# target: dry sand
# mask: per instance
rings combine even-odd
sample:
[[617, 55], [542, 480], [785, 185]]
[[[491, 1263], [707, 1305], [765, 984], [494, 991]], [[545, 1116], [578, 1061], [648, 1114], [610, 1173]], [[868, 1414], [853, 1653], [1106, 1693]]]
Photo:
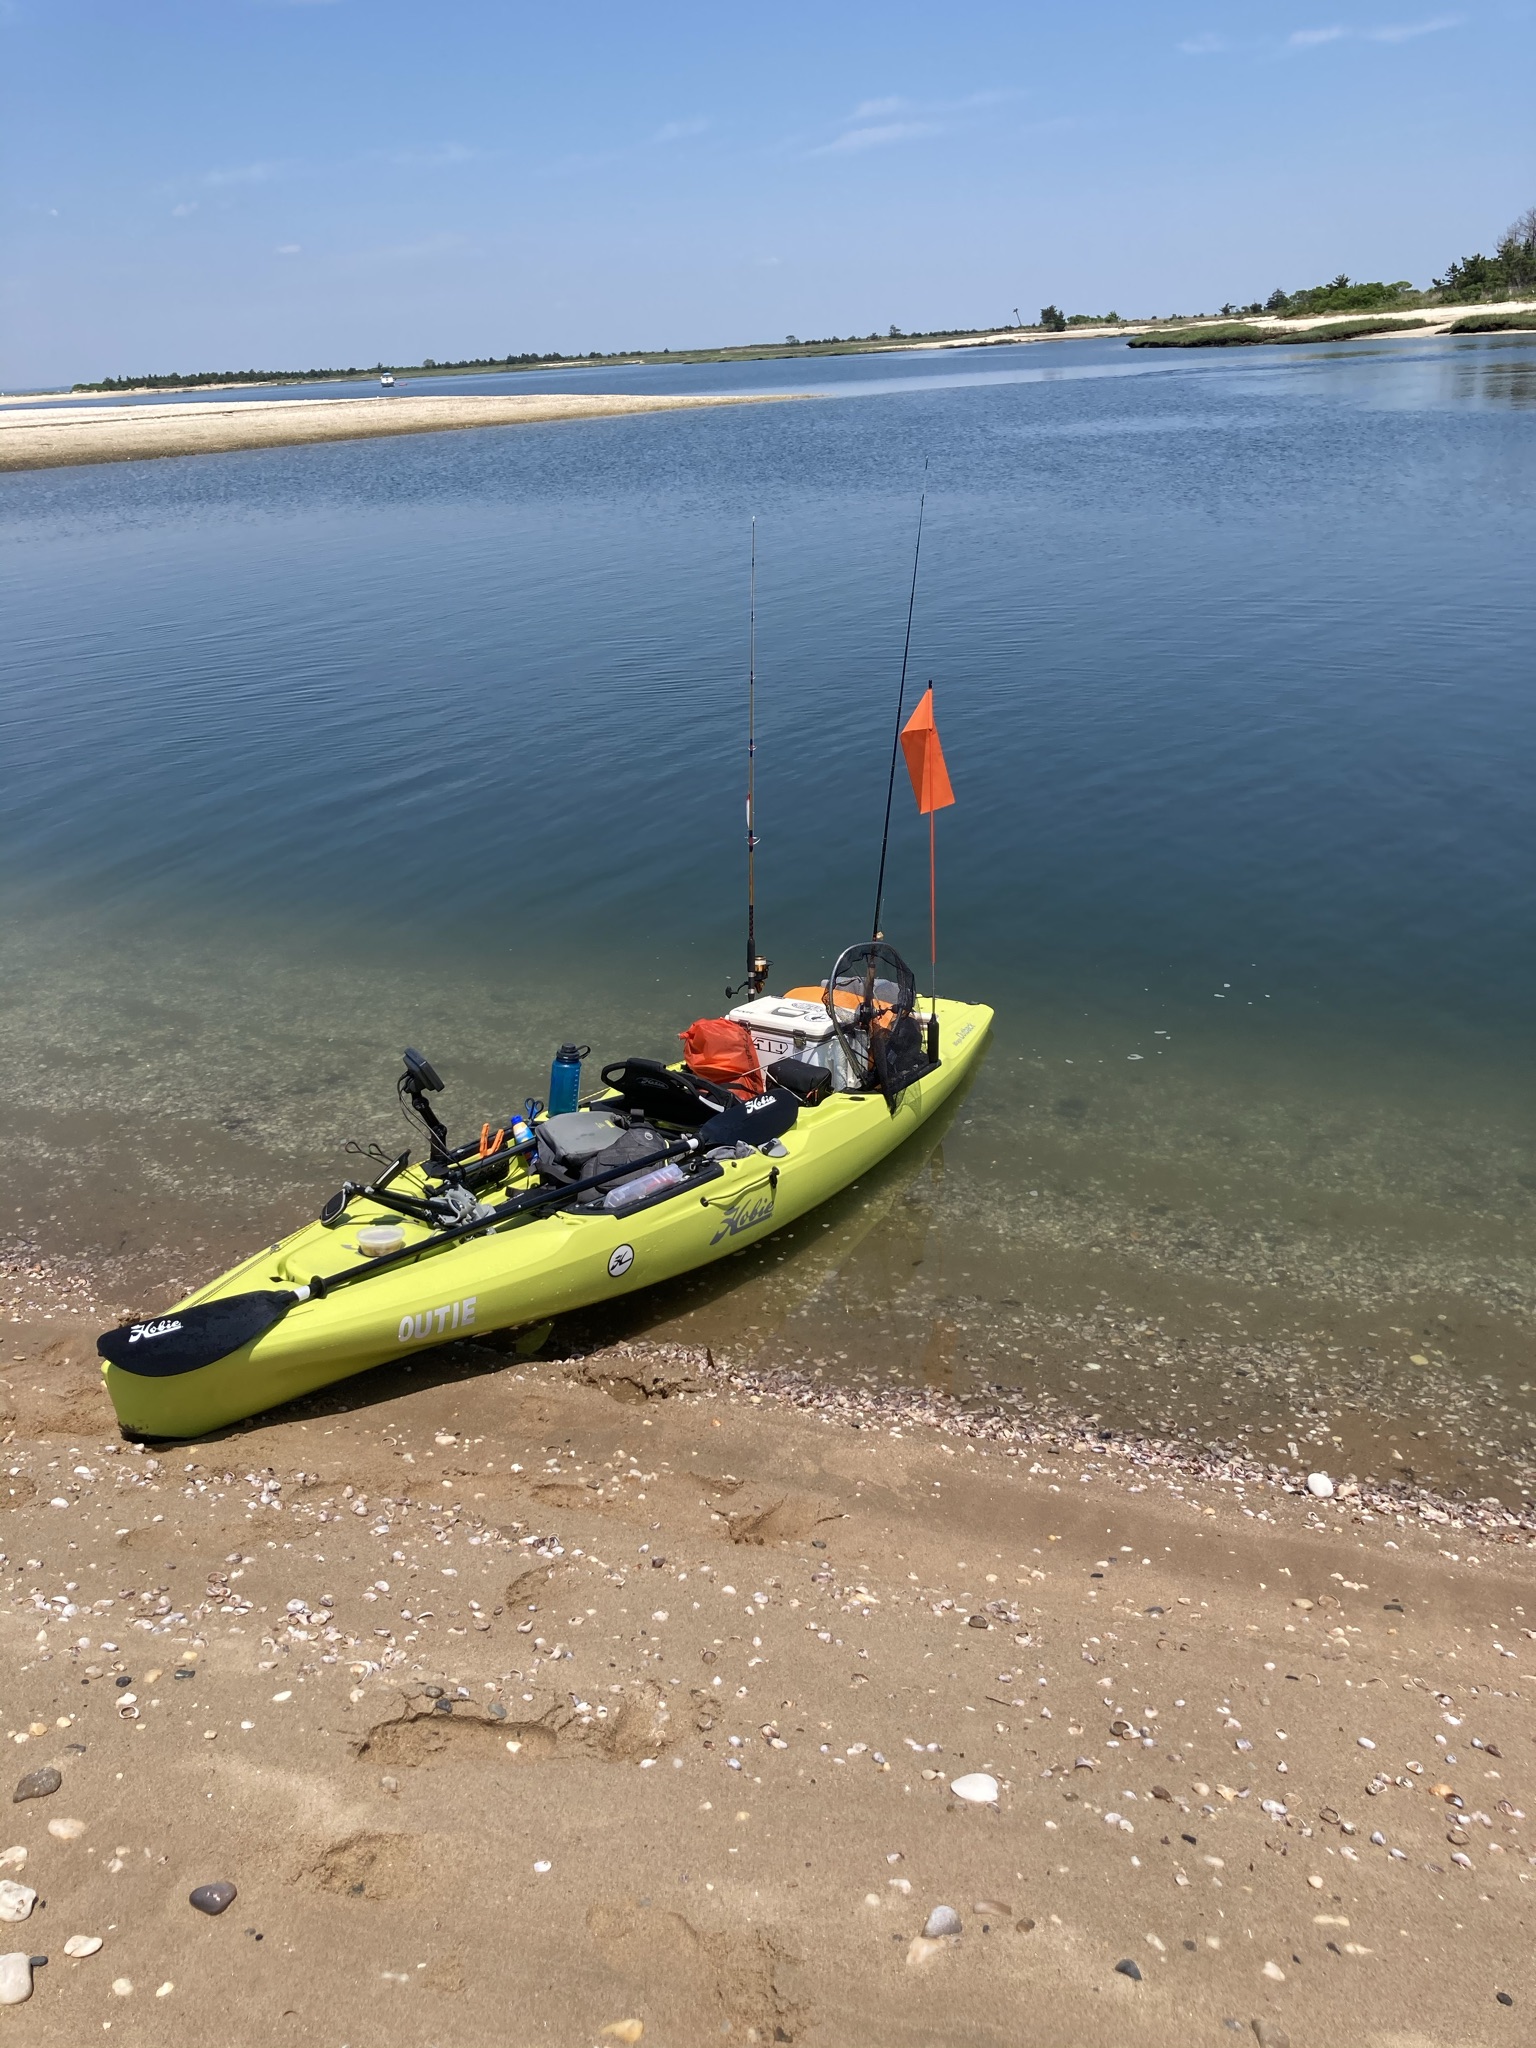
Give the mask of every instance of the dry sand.
[[[1529, 1538], [1184, 1476], [1125, 1446], [1088, 1441], [1053, 1454], [984, 1438], [960, 1411], [825, 1413], [664, 1346], [535, 1361], [487, 1344], [448, 1349], [204, 1443], [145, 1451], [120, 1442], [93, 1370], [90, 1323], [21, 1315], [0, 1355], [3, 1715], [14, 1776], [52, 1766], [60, 1788], [12, 1807], [10, 1877], [40, 1896], [3, 1945], [49, 1958], [13, 2028], [35, 2042], [307, 2043], [657, 2043], [1021, 2043], [1078, 2048], [1243, 2040], [1321, 2048], [1525, 2042], [1536, 1995], [1531, 1943], [1534, 1638]], [[187, 1894], [213, 1880], [239, 1889], [222, 1917], [199, 1915]], [[996, 1804], [967, 1805], [949, 1781], [980, 1770], [999, 1781]], [[938, 1905], [959, 1915], [958, 1936], [922, 1938]], [[103, 1937], [98, 1954], [67, 1958], [74, 1934]]]
[[781, 395], [669, 396], [532, 394], [507, 396], [388, 396], [360, 398], [254, 400], [225, 403], [196, 399], [183, 404], [102, 405], [94, 403], [35, 412], [0, 410], [0, 472], [146, 458], [211, 453], [491, 426], [501, 426], [763, 402]]

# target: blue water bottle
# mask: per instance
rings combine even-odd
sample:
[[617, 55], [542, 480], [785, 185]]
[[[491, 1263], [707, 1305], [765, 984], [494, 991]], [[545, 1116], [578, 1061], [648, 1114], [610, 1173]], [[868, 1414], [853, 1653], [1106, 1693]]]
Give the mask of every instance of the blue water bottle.
[[581, 1062], [590, 1052], [590, 1046], [578, 1047], [568, 1043], [560, 1046], [552, 1064], [549, 1088], [549, 1116], [576, 1111], [579, 1103]]

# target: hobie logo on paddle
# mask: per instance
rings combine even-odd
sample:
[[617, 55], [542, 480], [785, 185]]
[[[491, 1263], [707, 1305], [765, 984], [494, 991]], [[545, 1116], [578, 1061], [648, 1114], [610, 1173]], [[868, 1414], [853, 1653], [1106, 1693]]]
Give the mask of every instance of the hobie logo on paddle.
[[710, 1241], [712, 1246], [731, 1236], [739, 1235], [770, 1220], [774, 1212], [776, 1196], [776, 1176], [734, 1198], [723, 1210], [720, 1225]]
[[400, 1318], [397, 1335], [401, 1343], [439, 1338], [458, 1330], [471, 1327], [475, 1324], [477, 1297], [469, 1297], [417, 1314], [406, 1314]]
[[171, 1334], [181, 1330], [184, 1326], [179, 1319], [167, 1318], [131, 1326], [128, 1340], [130, 1344]]

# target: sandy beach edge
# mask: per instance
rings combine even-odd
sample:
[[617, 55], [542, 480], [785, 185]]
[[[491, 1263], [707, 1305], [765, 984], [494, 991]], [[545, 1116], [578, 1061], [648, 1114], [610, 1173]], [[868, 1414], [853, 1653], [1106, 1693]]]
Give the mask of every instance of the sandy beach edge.
[[[1034, 2048], [1162, 2048], [1234, 2034], [1306, 2048], [1515, 2041], [1536, 1988], [1529, 1956], [1531, 1574], [1525, 1552], [1332, 1502], [1157, 1472], [1088, 1443], [1054, 1452], [970, 1436], [955, 1412], [797, 1407], [688, 1346], [631, 1343], [548, 1360], [467, 1343], [372, 1375], [204, 1443], [134, 1447], [116, 1441], [83, 1330], [10, 1326], [0, 1378], [7, 1401], [3, 1737], [52, 1790], [14, 1804], [12, 1863], [51, 1907], [18, 1945], [47, 1954], [70, 1931], [106, 1938], [101, 1959], [39, 1967], [28, 2031], [51, 2045], [154, 2006], [158, 2039], [201, 2044], [232, 1997], [250, 2048], [326, 2032], [413, 2048], [444, 2038], [648, 2042], [1014, 2044], [1025, 2011]], [[192, 1884], [234, 1884], [240, 1910], [210, 1922], [188, 1906]]]
[[203, 400], [176, 405], [59, 408], [47, 413], [0, 412], [0, 472], [302, 445], [490, 427], [556, 422], [784, 401], [798, 394], [751, 393], [716, 395], [549, 394], [471, 397], [450, 395], [251, 401], [222, 405]]

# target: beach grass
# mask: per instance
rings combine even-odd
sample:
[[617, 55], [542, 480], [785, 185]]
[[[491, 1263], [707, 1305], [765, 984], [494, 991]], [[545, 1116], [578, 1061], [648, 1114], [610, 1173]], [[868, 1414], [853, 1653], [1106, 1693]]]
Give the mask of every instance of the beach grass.
[[1425, 328], [1427, 321], [1416, 318], [1363, 318], [1341, 320], [1293, 331], [1236, 322], [1154, 331], [1131, 338], [1128, 347], [1184, 348], [1274, 344], [1288, 345], [1340, 341]]
[[1232, 346], [1268, 342], [1277, 338], [1273, 330], [1256, 327], [1246, 322], [1232, 322], [1218, 325], [1193, 326], [1151, 331], [1130, 338], [1127, 345], [1133, 348], [1182, 348]]
[[1452, 324], [1447, 331], [1453, 334], [1469, 334], [1536, 330], [1536, 311], [1480, 313], [1466, 316]]

